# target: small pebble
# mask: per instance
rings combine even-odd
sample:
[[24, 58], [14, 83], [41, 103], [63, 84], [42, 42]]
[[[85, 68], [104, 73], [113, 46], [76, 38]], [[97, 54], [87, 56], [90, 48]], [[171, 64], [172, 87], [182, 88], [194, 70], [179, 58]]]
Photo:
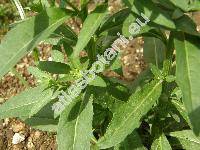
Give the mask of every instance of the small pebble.
[[25, 136], [21, 134], [17, 133], [15, 133], [13, 137], [12, 144], [18, 144], [25, 140]]

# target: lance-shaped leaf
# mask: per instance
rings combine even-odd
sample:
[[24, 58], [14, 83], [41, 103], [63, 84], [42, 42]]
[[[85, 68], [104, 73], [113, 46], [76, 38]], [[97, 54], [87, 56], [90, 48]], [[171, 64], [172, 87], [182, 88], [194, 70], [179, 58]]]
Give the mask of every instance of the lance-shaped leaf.
[[29, 118], [37, 113], [46, 105], [53, 99], [51, 99], [53, 96], [53, 90], [51, 89], [46, 89], [48, 90], [45, 90], [41, 93], [43, 94], [40, 96], [44, 98], [40, 99], [39, 103], [36, 103], [32, 108], [29, 114]]
[[189, 4], [189, 0], [168, 0], [176, 6], [180, 8], [185, 11], [188, 11]]
[[158, 99], [161, 93], [162, 87], [162, 81], [152, 81], [152, 82], [144, 86], [142, 90], [139, 90], [130, 97], [128, 102], [120, 106], [113, 115], [113, 118], [105, 134], [98, 142], [98, 146], [102, 149], [108, 148], [114, 146], [118, 144], [125, 139], [127, 135], [131, 134], [132, 131], [140, 125], [140, 120], [151, 108]]
[[[101, 105], [104, 109], [108, 109], [112, 112], [116, 112], [115, 111], [119, 106], [123, 104], [126, 99], [127, 101], [128, 97], [128, 93], [121, 90], [122, 89], [117, 89], [116, 87], [112, 86], [107, 86], [109, 87], [104, 88], [106, 87], [90, 87], [90, 89], [92, 92], [94, 96], [94, 103]], [[122, 101], [123, 99], [124, 101]]]
[[46, 105], [36, 114], [30, 118], [28, 118], [29, 116], [22, 117], [21, 119], [28, 125], [35, 129], [39, 129], [39, 130], [51, 132], [55, 132], [57, 131], [58, 119], [54, 119], [54, 110], [53, 112], [52, 107], [54, 102], [53, 101], [51, 102]]
[[48, 74], [42, 71], [36, 67], [30, 66], [28, 68], [29, 73], [33, 75], [37, 80], [37, 81], [41, 82], [44, 81], [42, 82], [49, 81], [51, 79], [51, 75]]
[[[172, 143], [180, 146], [181, 149], [192, 150], [198, 150], [200, 147], [200, 139], [196, 137], [192, 131], [193, 130], [184, 130], [182, 131], [171, 132], [169, 135], [173, 137], [175, 137], [171, 139], [171, 141]], [[177, 139], [174, 139], [175, 138]]]
[[176, 8], [173, 3], [169, 2], [172, 0], [159, 0], [155, 1], [152, 1], [156, 4], [158, 4], [170, 10], [175, 10]]
[[59, 120], [57, 137], [58, 147], [59, 150], [86, 150], [90, 149], [90, 140], [92, 136], [92, 121], [93, 113], [92, 96], [87, 93], [86, 93], [83, 100], [80, 100], [80, 98], [78, 98], [69, 105], [62, 113]]
[[63, 63], [64, 61], [64, 57], [63, 53], [58, 50], [52, 50], [51, 54], [52, 60], [56, 62], [60, 62]]
[[74, 50], [73, 56], [76, 58], [74, 58], [75, 64], [78, 60], [78, 57], [81, 50], [83, 50], [90, 40], [92, 36], [93, 36], [95, 32], [101, 24], [102, 22], [105, 18], [107, 13], [106, 8], [108, 8], [104, 5], [100, 5], [102, 6], [97, 7], [86, 19], [83, 24], [83, 28], [82, 28], [78, 37], [78, 40]]
[[[198, 33], [197, 29], [197, 25], [195, 23], [189, 16], [185, 15], [184, 15], [179, 18], [175, 20], [176, 25], [177, 29], [186, 33], [189, 34], [193, 35], [198, 36], [200, 37], [200, 33]], [[184, 25], [183, 23], [184, 21]]]
[[102, 77], [98, 76], [96, 76], [96, 78], [90, 83], [88, 84], [90, 85], [102, 87], [106, 87], [107, 86], [105, 81], [104, 81]]
[[[151, 27], [155, 27], [158, 25], [162, 26], [167, 28], [180, 30], [186, 32], [186, 33], [195, 35], [199, 36], [199, 34], [196, 30], [196, 26], [194, 22], [186, 15], [184, 15], [181, 17], [175, 20], [172, 20], [172, 18], [169, 13], [165, 13], [167, 12], [162, 10], [154, 4], [151, 0], [148, 1], [144, 0], [123, 0], [130, 9], [137, 15], [141, 16], [141, 13], [145, 14], [145, 16], [149, 18], [150, 22], [147, 24], [151, 24]], [[130, 35], [126, 33], [129, 31], [127, 29], [127, 31], [123, 30], [123, 33], [124, 31], [125, 35]], [[163, 0], [159, 3], [162, 5], [165, 5]], [[148, 27], [146, 24], [142, 29], [144, 28], [144, 29]], [[171, 3], [167, 0], [167, 1], [168, 2], [164, 1], [169, 4]], [[130, 19], [133, 18], [130, 13]], [[183, 24], [182, 22], [188, 22]], [[180, 5], [183, 6], [182, 2]], [[128, 23], [128, 18], [126, 20]], [[126, 22], [125, 26], [127, 24]], [[134, 22], [136, 21], [131, 21]], [[141, 31], [142, 33], [142, 30]]]
[[141, 141], [140, 137], [136, 130], [135, 130], [129, 135], [128, 135], [126, 139], [122, 142], [116, 146], [115, 145], [114, 150], [134, 150], [132, 149], [137, 150], [147, 150], [143, 145]]
[[166, 47], [162, 41], [160, 39], [152, 37], [145, 37], [144, 40], [144, 58], [147, 63], [151, 63], [157, 66], [157, 67], [161, 67], [164, 60], [166, 56]]
[[63, 24], [64, 25], [59, 26], [54, 32], [51, 36], [56, 36], [60, 37], [61, 36], [63, 41], [64, 41], [70, 45], [74, 45], [73, 46], [76, 44], [77, 40], [77, 36], [75, 32], [67, 25]]
[[190, 12], [191, 10], [195, 11], [199, 11], [200, 9], [200, 4], [199, 0], [192, 0], [194, 1], [190, 2], [189, 8]]
[[180, 114], [190, 126], [191, 127], [192, 127], [190, 121], [186, 110], [184, 105], [180, 102], [176, 100], [173, 100], [171, 101], [173, 106], [177, 109]]
[[38, 67], [40, 70], [55, 74], [65, 74], [69, 73], [71, 69], [70, 70], [70, 66], [64, 63], [52, 61], [40, 61], [38, 65]]
[[[130, 40], [132, 35], [133, 36], [130, 32], [131, 24], [136, 23], [136, 21], [137, 17], [135, 16], [131, 13], [130, 13], [123, 23], [122, 32], [124, 36], [129, 37]], [[137, 31], [139, 32], [137, 33], [135, 33], [134, 36], [136, 36], [140, 35], [144, 33], [146, 33], [154, 27], [150, 27], [147, 23], [145, 26], [139, 28], [141, 29]]]
[[33, 88], [28, 89], [13, 97], [9, 99], [3, 104], [0, 107], [0, 119], [3, 119], [7, 117], [15, 117], [24, 118], [28, 116], [29, 116], [30, 112], [35, 105], [40, 105], [41, 100], [42, 101], [48, 97], [49, 97], [49, 93], [53, 92], [49, 89], [45, 90], [46, 86], [44, 85], [40, 85], [40, 86]]
[[128, 7], [136, 14], [140, 16], [142, 12], [147, 17], [152, 21], [151, 22], [155, 23], [162, 26], [172, 29], [175, 29], [175, 25], [171, 18], [170, 18], [169, 14], [168, 14], [159, 8], [150, 0], [123, 0]]
[[130, 13], [131, 12], [130, 9], [126, 8], [124, 9], [123, 9], [116, 13], [106, 18], [104, 23], [101, 24], [103, 25], [101, 25], [99, 30], [98, 33], [99, 34], [104, 31], [111, 30], [118, 27], [122, 25], [124, 21]]
[[183, 101], [186, 109], [189, 115], [193, 129], [196, 135], [200, 135], [200, 125], [199, 127], [200, 121], [199, 115], [200, 111], [200, 94], [199, 90], [200, 88], [200, 75], [199, 71], [200, 61], [199, 62], [200, 55], [200, 51], [199, 38], [194, 36], [190, 36], [186, 34], [179, 32], [180, 33], [176, 33], [175, 45], [176, 53], [176, 65], [177, 63], [176, 72], [177, 82], [182, 92], [183, 96]]
[[0, 60], [0, 78], [2, 78], [4, 74], [6, 74], [17, 62], [31, 50], [40, 42], [45, 39], [59, 26], [68, 18], [70, 17], [65, 11], [57, 8], [48, 8], [40, 14], [25, 21], [19, 24], [14, 28], [10, 31], [8, 33], [3, 40], [0, 46], [0, 53], [1, 51]]
[[164, 133], [161, 134], [157, 137], [156, 138], [153, 143], [151, 147], [151, 150], [171, 150], [171, 147]]

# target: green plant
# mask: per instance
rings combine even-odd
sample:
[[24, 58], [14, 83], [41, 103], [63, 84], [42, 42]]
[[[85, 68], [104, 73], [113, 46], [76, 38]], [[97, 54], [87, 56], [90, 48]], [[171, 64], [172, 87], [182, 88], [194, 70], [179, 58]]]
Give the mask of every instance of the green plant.
[[[80, 8], [78, 8], [68, 1], [63, 0], [59, 6], [60, 8], [56, 8], [55, 1], [51, 1], [48, 5], [41, 2], [33, 4], [36, 9], [40, 13], [17, 24], [5, 37], [1, 43], [0, 48], [1, 53], [0, 58], [0, 77], [2, 78], [19, 60], [33, 49], [42, 41], [49, 42], [53, 45], [52, 56], [53, 61], [39, 61], [38, 55], [35, 55], [36, 59], [36, 67], [30, 67], [29, 70], [37, 79], [38, 83], [37, 87], [28, 89], [16, 96], [11, 98], [0, 107], [0, 120], [9, 117], [17, 117], [23, 120], [34, 128], [51, 132], [57, 132], [58, 150], [119, 149], [199, 149], [200, 145], [199, 134], [200, 136], [200, 120], [199, 116], [200, 110], [200, 94], [199, 90], [200, 86], [200, 75], [199, 71], [200, 61], [200, 33], [197, 32], [196, 25], [188, 15], [190, 12], [200, 10], [200, 0], [122, 0], [127, 7], [110, 16], [107, 11], [107, 1], [97, 6], [92, 12], [88, 13], [88, 6], [89, 0], [81, 0]], [[117, 33], [122, 32], [124, 36], [130, 37], [129, 28], [131, 23], [134, 23], [141, 13], [148, 17], [150, 21], [147, 25], [141, 28], [140, 32], [133, 37], [144, 36], [144, 58], [149, 65], [146, 70], [139, 75], [137, 79], [130, 83], [127, 83], [117, 78], [106, 77], [101, 73], [97, 74], [97, 78], [86, 87], [77, 98], [70, 103], [60, 115], [55, 115], [51, 107], [58, 99], [58, 95], [61, 90], [65, 91], [76, 79], [80, 77], [80, 72], [90, 68], [95, 61], [97, 54], [103, 54], [107, 47], [108, 49], [118, 37]], [[71, 18], [80, 18], [83, 24], [82, 28], [78, 36], [64, 22]], [[122, 67], [118, 57], [105, 67], [120, 74]], [[84, 56], [78, 55], [83, 51], [88, 54]], [[67, 4], [72, 9], [64, 9]], [[63, 58], [66, 54], [68, 58], [68, 62]], [[57, 77], [52, 75], [57, 73]]]

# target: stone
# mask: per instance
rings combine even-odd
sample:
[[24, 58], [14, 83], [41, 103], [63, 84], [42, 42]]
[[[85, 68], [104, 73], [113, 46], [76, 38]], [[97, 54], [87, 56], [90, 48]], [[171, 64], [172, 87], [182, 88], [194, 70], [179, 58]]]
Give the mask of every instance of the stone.
[[12, 144], [18, 144], [25, 140], [25, 136], [21, 134], [17, 133], [15, 133], [13, 137]]

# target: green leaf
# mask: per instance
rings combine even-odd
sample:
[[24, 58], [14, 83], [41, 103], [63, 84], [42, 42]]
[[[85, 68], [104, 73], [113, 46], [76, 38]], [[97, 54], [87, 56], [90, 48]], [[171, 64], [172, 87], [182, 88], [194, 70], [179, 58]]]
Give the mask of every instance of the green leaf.
[[54, 110], [53, 112], [52, 108], [54, 102], [52, 102], [50, 103], [45, 106], [36, 114], [30, 118], [27, 117], [29, 116], [27, 116], [21, 119], [25, 121], [25, 123], [33, 128], [38, 129], [44, 131], [52, 132], [56, 132], [57, 131], [58, 119], [54, 119]]
[[[127, 7], [130, 7], [132, 11], [136, 14], [140, 16], [142, 12], [146, 17], [148, 17], [150, 21], [154, 23], [162, 26], [167, 28], [174, 29], [175, 29], [175, 25], [174, 23], [168, 14], [159, 8], [150, 0], [129, 0], [130, 2], [127, 3], [131, 4]], [[128, 0], [124, 0], [124, 1], [128, 1]]]
[[123, 75], [122, 67], [121, 56], [120, 52], [115, 59], [110, 63], [109, 69], [110, 69], [121, 75], [122, 73]]
[[151, 150], [172, 150], [170, 145], [165, 135], [164, 134], [163, 132], [160, 136], [155, 139], [151, 147]]
[[60, 26], [54, 31], [55, 32], [51, 35], [60, 36], [63, 38], [63, 42], [64, 40], [67, 44], [75, 46], [74, 45], [76, 44], [77, 40], [78, 39], [76, 34], [68, 25], [64, 24]]
[[131, 83], [130, 82], [129, 88], [131, 93], [137, 91], [135, 90], [142, 89], [140, 88], [148, 82], [148, 81], [152, 79], [153, 75], [150, 69], [151, 68], [147, 68], [147, 69], [140, 73], [136, 79]]
[[8, 32], [8, 33], [3, 40], [0, 46], [0, 53], [1, 51], [0, 60], [0, 78], [2, 78], [4, 74], [6, 74], [17, 62], [31, 50], [40, 42], [45, 39], [59, 26], [67, 19], [70, 17], [66, 12], [60, 9], [56, 8], [48, 8], [48, 9], [40, 14], [25, 21], [17, 25], [15, 28]]
[[144, 37], [144, 51], [143, 49], [144, 53], [144, 58], [147, 63], [151, 63], [157, 66], [157, 67], [161, 67], [166, 56], [166, 47], [162, 41], [160, 39], [152, 37]]
[[190, 11], [199, 11], [200, 9], [200, 1], [198, 0], [192, 0], [194, 1], [190, 3], [189, 8]]
[[92, 36], [93, 36], [95, 32], [101, 24], [102, 22], [105, 18], [107, 14], [106, 8], [108, 8], [104, 5], [100, 5], [102, 6], [97, 7], [86, 19], [83, 24], [83, 28], [82, 28], [78, 37], [78, 41], [76, 45], [73, 53], [74, 59], [74, 61], [75, 65], [79, 58], [79, 53], [83, 50], [90, 40]]
[[168, 83], [173, 82], [177, 79], [176, 78], [174, 75], [168, 75], [167, 77], [166, 75], [166, 80]]
[[[105, 122], [106, 118], [109, 114], [110, 113], [108, 109], [104, 108], [100, 105], [95, 103], [93, 103], [93, 108], [94, 112], [93, 119], [93, 127], [94, 129], [99, 128], [99, 126]], [[103, 132], [105, 131], [101, 131], [101, 133]]]
[[0, 107], [0, 119], [3, 119], [9, 117], [20, 117], [18, 118], [30, 116], [30, 112], [35, 105], [40, 105], [40, 102], [47, 97], [49, 97], [48, 93], [50, 92], [50, 89], [45, 90], [45, 88], [48, 86], [44, 84], [34, 88], [30, 88], [13, 97], [9, 99], [3, 104]]
[[43, 43], [46, 44], [55, 45], [59, 44], [59, 43], [62, 38], [63, 37], [56, 35], [58, 36], [51, 36], [44, 40]]
[[154, 78], [159, 79], [163, 79], [163, 75], [161, 70], [158, 69], [155, 65], [151, 64], [150, 63], [151, 72], [153, 73], [154, 77]]
[[51, 55], [53, 61], [58, 62], [62, 62], [60, 63], [64, 62], [64, 57], [63, 53], [58, 50], [52, 50]]
[[[116, 97], [112, 95], [104, 88], [97, 88], [93, 90], [94, 96], [94, 103], [96, 103], [100, 105], [105, 109], [107, 109], [111, 111], [111, 112], [115, 112], [118, 107], [124, 103], [123, 101]], [[120, 92], [118, 91], [117, 91], [115, 92]]]
[[[130, 13], [126, 19], [125, 20], [123, 24], [122, 31], [123, 35], [130, 38], [131, 34], [133, 36], [130, 32], [129, 33], [129, 28], [131, 28], [131, 24], [134, 23], [136, 23], [137, 16], [136, 18], [133, 14]], [[136, 34], [134, 36], [141, 35], [142, 33], [146, 33], [147, 32], [154, 27], [150, 27], [150, 26], [146, 24], [145, 26], [141, 27], [140, 28], [139, 32]]]
[[109, 68], [114, 71], [120, 69], [121, 69], [122, 65], [121, 63], [121, 59], [120, 52], [114, 60], [113, 59], [112, 65], [111, 63]]
[[88, 84], [90, 85], [102, 87], [106, 87], [107, 86], [105, 81], [99, 76], [95, 76], [97, 77], [90, 83]]
[[194, 22], [189, 16], [185, 15], [183, 15], [183, 16], [175, 20], [176, 26], [178, 31], [182, 31], [188, 34], [190, 34], [195, 35], [200, 37], [200, 33], [198, 33], [197, 28], [197, 26]]
[[176, 9], [175, 9], [172, 15], [172, 19], [177, 19], [184, 15], [184, 13], [178, 8]]
[[[106, 109], [108, 108], [111, 112], [115, 112], [115, 111], [120, 105], [124, 103], [124, 101], [128, 99], [128, 95], [127, 92], [123, 92], [123, 91], [116, 88], [116, 87], [113, 86], [111, 87], [104, 88], [100, 87], [91, 87], [90, 89], [94, 95], [94, 103], [96, 103], [100, 105], [104, 108]], [[112, 92], [111, 90], [110, 88], [112, 88]]]
[[129, 135], [132, 131], [138, 127], [140, 123], [140, 119], [147, 113], [158, 99], [160, 95], [162, 88], [162, 81], [152, 81], [152, 82], [144, 86], [143, 90], [138, 91], [132, 95], [129, 99], [129, 101], [120, 107], [116, 110], [113, 115], [114, 115], [112, 120], [105, 134], [98, 142], [99, 147], [103, 149], [108, 148], [114, 146], [118, 144], [125, 139], [127, 135]]
[[71, 70], [69, 65], [59, 62], [51, 61], [40, 61], [38, 65], [38, 67], [40, 70], [55, 74], [66, 74], [70, 72], [70, 70]]
[[176, 33], [175, 43], [176, 55], [176, 63], [177, 65], [176, 70], [176, 74], [177, 82], [182, 92], [183, 96], [183, 101], [186, 109], [189, 115], [193, 129], [196, 135], [200, 135], [200, 125], [199, 127], [200, 121], [199, 115], [200, 111], [200, 102], [199, 100], [200, 94], [199, 90], [200, 86], [200, 80], [199, 82], [200, 75], [199, 71], [200, 61], [199, 62], [200, 55], [200, 51], [199, 38], [182, 33], [178, 32], [180, 33]]
[[42, 93], [41, 97], [42, 97], [44, 98], [40, 99], [40, 102], [35, 104], [32, 108], [29, 114], [29, 118], [34, 115], [38, 112], [53, 99], [51, 99], [53, 96], [53, 90], [49, 89], [45, 89]]
[[177, 8], [172, 4], [174, 3], [172, 3], [168, 0], [153, 0], [154, 3], [158, 5], [158, 4], [165, 7], [166, 8], [170, 10], [173, 10]]
[[189, 0], [168, 0], [176, 6], [187, 12], [188, 10], [189, 4]]
[[114, 146], [114, 150], [134, 150], [132, 149], [137, 150], [146, 150], [146, 149], [141, 142], [141, 140], [139, 134], [138, 135], [137, 131], [134, 130], [130, 135], [128, 135], [126, 139], [115, 147]]
[[37, 67], [30, 66], [29, 65], [28, 70], [33, 76], [34, 74], [34, 76], [37, 80], [39, 82], [47, 80], [45, 81], [47, 81], [51, 79], [51, 76], [48, 74], [38, 69]]
[[122, 24], [127, 17], [130, 13], [130, 9], [127, 8], [123, 9], [112, 15], [107, 17], [105, 20], [104, 24], [103, 22], [98, 32], [98, 34], [99, 34], [104, 31], [111, 30], [121, 25], [122, 25]]
[[173, 100], [171, 101], [173, 105], [178, 111], [181, 115], [186, 121], [191, 127], [191, 124], [186, 110], [184, 105], [180, 102], [176, 100]]
[[[176, 138], [177, 140], [178, 138], [177, 145], [178, 143], [181, 144], [181, 148], [183, 149], [190, 150], [198, 150], [200, 147], [200, 140], [193, 134], [192, 130], [185, 130], [181, 131], [171, 132], [169, 135]], [[171, 140], [175, 141], [174, 139]]]
[[68, 43], [67, 43], [64, 41], [63, 40], [63, 45], [65, 53], [66, 53], [69, 60], [69, 63], [71, 63], [73, 59], [72, 55], [73, 51], [72, 45], [71, 47]]
[[70, 74], [60, 75], [60, 77], [56, 80], [59, 82], [68, 82], [66, 81], [72, 82], [76, 80], [76, 77], [75, 79], [73, 75], [69, 73]]
[[90, 149], [90, 139], [92, 136], [92, 121], [93, 113], [92, 96], [87, 93], [86, 92], [84, 99], [80, 101], [80, 98], [78, 98], [69, 105], [62, 113], [59, 120], [57, 138], [58, 146], [58, 150], [86, 150]]

